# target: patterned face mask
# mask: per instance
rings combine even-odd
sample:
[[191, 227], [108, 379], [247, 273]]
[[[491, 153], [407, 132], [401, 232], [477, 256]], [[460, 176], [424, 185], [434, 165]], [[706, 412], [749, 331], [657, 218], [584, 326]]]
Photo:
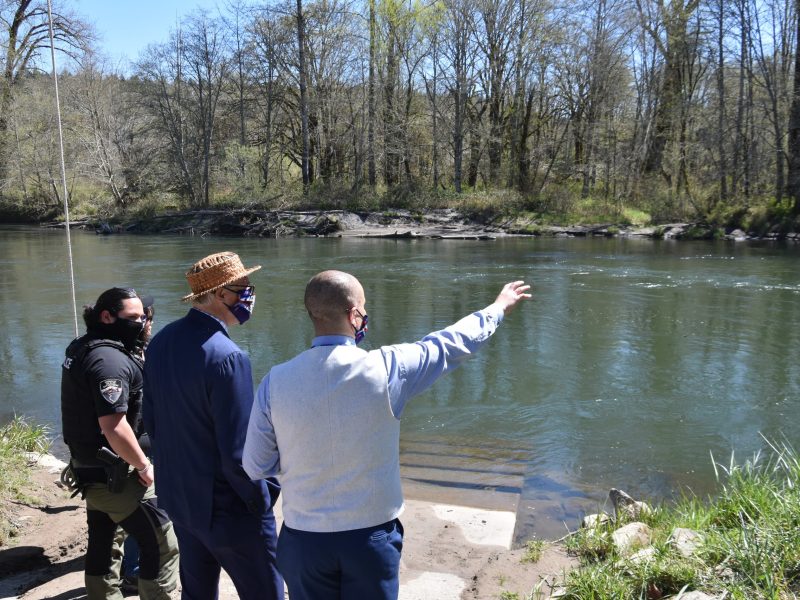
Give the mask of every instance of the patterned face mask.
[[238, 301], [232, 305], [226, 305], [237, 320], [241, 324], [245, 323], [251, 316], [254, 306], [256, 297], [254, 290], [254, 286], [248, 286], [241, 290], [235, 290], [225, 287], [230, 291], [238, 294]]
[[361, 315], [360, 311], [357, 311], [362, 320], [361, 326], [357, 329], [354, 328], [355, 332], [355, 343], [360, 344], [366, 336], [368, 329], [368, 314]]

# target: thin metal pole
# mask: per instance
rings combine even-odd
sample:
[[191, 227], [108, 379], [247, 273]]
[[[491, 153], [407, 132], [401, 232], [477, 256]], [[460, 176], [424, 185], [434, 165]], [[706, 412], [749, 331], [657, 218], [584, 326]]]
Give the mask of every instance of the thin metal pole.
[[63, 188], [63, 197], [68, 258], [68, 262], [74, 323], [75, 337], [79, 336], [74, 272], [71, 239], [68, 194], [68, 189], [66, 177], [63, 136], [59, 89], [55, 54], [53, 21], [51, 0], [47, 0], [49, 33], [51, 52], [51, 60], [53, 77], [55, 89], [55, 97], [60, 157], [61, 176]]

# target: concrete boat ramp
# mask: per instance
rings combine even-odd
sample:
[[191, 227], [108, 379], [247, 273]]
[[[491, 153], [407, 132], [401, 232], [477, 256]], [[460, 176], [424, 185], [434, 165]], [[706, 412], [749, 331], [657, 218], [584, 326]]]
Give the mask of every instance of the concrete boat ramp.
[[[505, 473], [492, 475], [488, 472], [475, 479], [475, 473], [437, 468], [442, 465], [426, 465], [407, 454], [402, 468], [406, 505], [402, 520], [405, 530], [405, 536], [401, 570], [400, 600], [448, 600], [497, 598], [504, 591], [527, 597], [535, 586], [545, 584], [541, 598], [550, 597], [546, 592], [573, 562], [559, 547], [548, 548], [543, 558], [535, 564], [522, 564], [520, 560], [525, 550], [511, 550], [515, 529], [518, 492], [522, 477]], [[75, 600], [86, 597], [83, 585], [82, 560], [74, 556], [69, 563], [31, 572], [15, 574], [0, 581], [0, 600]], [[220, 599], [225, 600], [238, 598], [235, 588], [224, 571], [220, 583]], [[85, 529], [76, 532], [76, 537], [86, 536], [82, 503], [76, 500], [75, 519]], [[277, 521], [282, 522], [280, 499], [275, 509]], [[43, 515], [41, 526], [47, 527], [48, 516]]]

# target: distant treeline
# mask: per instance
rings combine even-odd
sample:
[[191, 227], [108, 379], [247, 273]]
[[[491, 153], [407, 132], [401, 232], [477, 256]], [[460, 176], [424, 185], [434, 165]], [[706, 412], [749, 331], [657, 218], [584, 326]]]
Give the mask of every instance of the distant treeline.
[[[243, 203], [328, 207], [359, 204], [422, 204], [477, 191], [493, 194], [519, 209], [566, 214], [577, 203], [599, 203], [621, 216], [623, 208], [637, 208], [657, 220], [696, 218], [732, 225], [756, 216], [794, 228], [800, 207], [800, 69], [796, 70], [799, 0], [430, 0], [291, 0], [260, 5], [232, 0], [218, 13], [196, 12], [179, 22], [168, 40], [145, 48], [128, 70], [116, 71], [98, 57], [90, 27], [65, 10], [62, 0], [55, 20], [59, 49], [72, 57], [60, 78], [69, 188], [72, 200], [88, 212], [110, 213], [135, 208]], [[0, 4], [4, 75], [0, 99], [0, 202], [40, 213], [57, 211], [61, 201], [52, 79], [38, 70], [48, 65], [45, 0], [16, 0]]]

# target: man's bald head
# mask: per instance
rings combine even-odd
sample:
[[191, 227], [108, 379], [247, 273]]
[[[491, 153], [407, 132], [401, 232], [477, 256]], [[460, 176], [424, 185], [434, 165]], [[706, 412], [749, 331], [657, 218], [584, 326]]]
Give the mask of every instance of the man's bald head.
[[316, 275], [307, 283], [304, 299], [305, 306], [313, 322], [318, 326], [333, 326], [347, 320], [347, 311], [354, 307], [362, 306], [364, 302], [364, 289], [355, 277], [347, 273], [335, 270], [327, 270]]

